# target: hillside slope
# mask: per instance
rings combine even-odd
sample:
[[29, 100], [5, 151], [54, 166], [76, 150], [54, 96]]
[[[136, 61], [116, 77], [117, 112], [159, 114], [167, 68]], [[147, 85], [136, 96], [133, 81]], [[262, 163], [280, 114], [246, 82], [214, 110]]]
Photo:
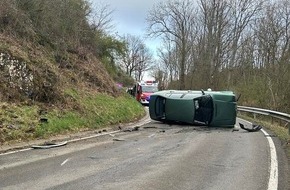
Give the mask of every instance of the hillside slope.
[[[106, 70], [96, 57], [91, 54], [86, 54], [83, 58], [76, 53], [70, 53], [66, 52], [66, 59], [59, 62], [55, 62], [54, 52], [41, 46], [27, 42], [18, 41], [3, 35], [0, 35], [0, 125], [0, 144], [3, 144], [14, 141], [20, 141], [38, 138], [44, 138], [53, 135], [95, 129], [113, 124], [135, 120], [141, 117], [144, 113], [142, 107], [132, 98], [121, 89], [117, 89], [115, 83]], [[42, 121], [45, 117], [45, 123]]]
[[0, 53], [1, 91], [1, 99], [6, 101], [11, 100], [16, 101], [29, 99], [37, 102], [54, 103], [58, 102], [63, 103], [66, 101], [63, 97], [63, 89], [77, 87], [83, 89], [91, 89], [100, 92], [105, 92], [111, 95], [118, 95], [118, 92], [112, 79], [108, 74], [106, 70], [96, 57], [91, 54], [86, 54], [81, 57], [78, 53], [72, 53], [64, 52], [63, 58], [56, 63], [55, 52], [37, 44], [32, 44], [28, 42], [24, 43], [4, 36], [0, 34]]
[[143, 107], [126, 93], [124, 89], [117, 88], [115, 80], [117, 75], [123, 77], [122, 73], [118, 73], [114, 70], [107, 71], [108, 65], [112, 68], [116, 68], [113, 55], [122, 51], [122, 43], [109, 36], [100, 28], [88, 21], [88, 15], [92, 11], [87, 1], [83, 0], [70, 0], [66, 1], [58, 0], [51, 1], [41, 0], [28, 1], [24, 0], [19, 1], [1, 0], [0, 5], [0, 145], [14, 141], [24, 141], [37, 138], [44, 138], [54, 135], [101, 128], [109, 125], [132, 121], [141, 117], [144, 113]]

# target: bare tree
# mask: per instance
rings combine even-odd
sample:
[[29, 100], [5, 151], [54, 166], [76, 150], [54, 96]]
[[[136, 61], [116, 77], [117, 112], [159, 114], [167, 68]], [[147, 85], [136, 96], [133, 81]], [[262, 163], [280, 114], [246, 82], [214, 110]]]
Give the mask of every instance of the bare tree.
[[176, 45], [179, 57], [180, 62], [179, 63], [179, 89], [185, 89], [186, 60], [190, 49], [190, 36], [192, 32], [192, 28], [194, 23], [194, 16], [193, 18], [194, 9], [193, 2], [189, 0], [180, 1], [178, 0], [169, 0], [165, 2], [160, 2], [153, 7], [150, 11], [147, 18], [148, 26], [148, 35], [152, 37], [156, 37], [160, 36], [166, 39], [172, 40]]
[[176, 54], [177, 54], [175, 46], [175, 43], [172, 43], [171, 39], [170, 41], [163, 40], [163, 45], [158, 50], [158, 55], [160, 62], [160, 64], [164, 66], [163, 72], [168, 74], [165, 75], [169, 77], [169, 83], [173, 82], [173, 80], [177, 80], [178, 78], [178, 59]]
[[206, 85], [212, 88], [217, 89], [219, 80], [218, 73], [221, 68], [225, 51], [227, 44], [228, 25], [229, 23], [228, 19], [229, 9], [228, 3], [226, 1], [212, 0], [200, 0], [201, 13], [201, 17], [200, 22], [203, 26], [202, 31], [202, 40], [203, 50], [201, 58], [203, 59], [203, 73], [206, 75], [204, 79], [207, 83]]
[[270, 4], [265, 11], [264, 17], [260, 19], [257, 25], [257, 29], [256, 33], [257, 37], [257, 46], [259, 50], [258, 56], [263, 64], [261, 64], [264, 75], [264, 81], [267, 81], [267, 85], [269, 92], [270, 105], [273, 109], [277, 109], [283, 105], [285, 101], [287, 102], [288, 100], [285, 95], [288, 94], [288, 90], [289, 84], [289, 72], [290, 50], [289, 46], [290, 34], [289, 28], [290, 24], [290, 5], [289, 1], [279, 1], [274, 4]]
[[141, 80], [144, 73], [144, 72], [148, 70], [152, 62], [152, 55], [141, 38], [136, 36], [130, 35], [128, 34], [124, 39], [125, 42], [127, 46], [125, 53], [121, 60], [121, 65], [125, 70], [125, 71], [130, 77], [134, 77], [136, 81], [137, 80]]
[[[230, 11], [230, 18], [229, 22], [230, 22], [229, 28], [230, 34], [229, 33], [230, 45], [229, 62], [227, 62], [225, 66], [230, 70], [232, 70], [232, 67], [236, 66], [238, 64], [236, 60], [237, 52], [240, 47], [244, 43], [242, 39], [248, 39], [246, 38], [242, 38], [243, 36], [248, 34], [244, 34], [246, 30], [250, 31], [250, 25], [256, 22], [254, 21], [259, 18], [259, 14], [263, 8], [264, 0], [231, 0], [229, 1]], [[232, 72], [229, 72], [228, 75], [227, 83], [227, 87], [229, 87], [231, 83]]]
[[152, 55], [150, 51], [145, 45], [146, 44], [140, 44], [140, 50], [137, 56], [136, 66], [135, 73], [135, 79], [139, 81], [141, 81], [143, 79], [144, 73], [145, 71], [149, 70], [153, 60]]
[[158, 81], [158, 88], [159, 90], [163, 90], [167, 88], [168, 86], [168, 74], [164, 64], [160, 63], [153, 65], [150, 71], [150, 75], [155, 78], [156, 81]]
[[115, 27], [112, 17], [112, 15], [114, 11], [110, 7], [110, 5], [106, 4], [99, 4], [93, 9], [91, 10], [95, 10], [90, 12], [90, 16], [87, 18], [90, 20], [92, 28], [96, 31], [101, 32], [103, 32], [108, 33], [113, 31]]

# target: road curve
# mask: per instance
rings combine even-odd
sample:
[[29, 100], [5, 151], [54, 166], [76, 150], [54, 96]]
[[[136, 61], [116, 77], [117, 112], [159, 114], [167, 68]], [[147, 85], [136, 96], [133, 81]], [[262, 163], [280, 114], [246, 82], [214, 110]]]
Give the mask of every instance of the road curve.
[[[113, 190], [142, 189], [179, 190], [200, 189], [213, 190], [220, 189], [227, 190], [240, 189], [263, 190], [267, 189], [270, 176], [269, 166], [271, 165], [270, 149], [267, 140], [262, 132], [251, 133], [241, 130], [189, 126], [181, 125], [169, 125], [156, 122], [151, 122], [140, 127], [138, 131], [122, 132], [70, 143], [64, 146], [51, 149], [31, 150], [0, 156], [0, 189], [6, 190], [11, 189], [92, 189]], [[278, 189], [285, 189], [287, 184], [280, 184], [285, 182], [279, 180]], [[279, 169], [282, 173], [279, 177], [283, 178], [283, 171]]]

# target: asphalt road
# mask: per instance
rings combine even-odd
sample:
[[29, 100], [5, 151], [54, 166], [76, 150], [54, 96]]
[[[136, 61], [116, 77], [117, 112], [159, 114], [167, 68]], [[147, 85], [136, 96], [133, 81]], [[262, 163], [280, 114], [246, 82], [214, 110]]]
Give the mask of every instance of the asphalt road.
[[[19, 190], [24, 189], [37, 190], [44, 189], [63, 190], [67, 189], [72, 190], [89, 190], [93, 189], [108, 190], [136, 190], [140, 189], [151, 190], [236, 190], [264, 190], [268, 189], [271, 161], [270, 150], [266, 137], [261, 131], [252, 133], [240, 129], [238, 130], [180, 125], [171, 125], [155, 122], [151, 122], [140, 127], [138, 131], [114, 133], [76, 142], [71, 142], [64, 146], [50, 149], [36, 149], [4, 155], [0, 155], [0, 190], [14, 189]], [[278, 189], [288, 189], [286, 165], [282, 165], [285, 160], [278, 158], [278, 161], [282, 163], [279, 167], [279, 184]], [[277, 154], [282, 153], [278, 147]]]

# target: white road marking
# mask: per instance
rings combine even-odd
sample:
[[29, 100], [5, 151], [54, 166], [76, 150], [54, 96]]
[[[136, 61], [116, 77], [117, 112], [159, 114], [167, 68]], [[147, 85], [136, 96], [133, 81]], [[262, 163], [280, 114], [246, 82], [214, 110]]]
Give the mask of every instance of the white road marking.
[[152, 134], [147, 137], [151, 138], [155, 136], [155, 135], [156, 134]]
[[61, 166], [62, 166], [67, 163], [69, 159], [66, 159], [66, 160], [62, 162]]
[[14, 154], [15, 153], [29, 151], [27, 150], [31, 150], [34, 148], [25, 148], [27, 149], [23, 149], [12, 151], [7, 152], [3, 153], [0, 153], [0, 156]]
[[[276, 150], [275, 145], [271, 137], [265, 130], [261, 129], [261, 130], [264, 134], [268, 141], [269, 146], [270, 150], [270, 162], [269, 173], [270, 171], [268, 185], [268, 190], [277, 190], [278, 188], [278, 163]], [[244, 122], [248, 123], [252, 125], [252, 123], [243, 119], [239, 118], [241, 120]]]
[[262, 133], [263, 132], [267, 139], [270, 147], [270, 153], [271, 157], [270, 162], [270, 173], [268, 185], [268, 190], [277, 190], [278, 188], [278, 164], [276, 150], [274, 143], [271, 137], [265, 130], [261, 129]]

